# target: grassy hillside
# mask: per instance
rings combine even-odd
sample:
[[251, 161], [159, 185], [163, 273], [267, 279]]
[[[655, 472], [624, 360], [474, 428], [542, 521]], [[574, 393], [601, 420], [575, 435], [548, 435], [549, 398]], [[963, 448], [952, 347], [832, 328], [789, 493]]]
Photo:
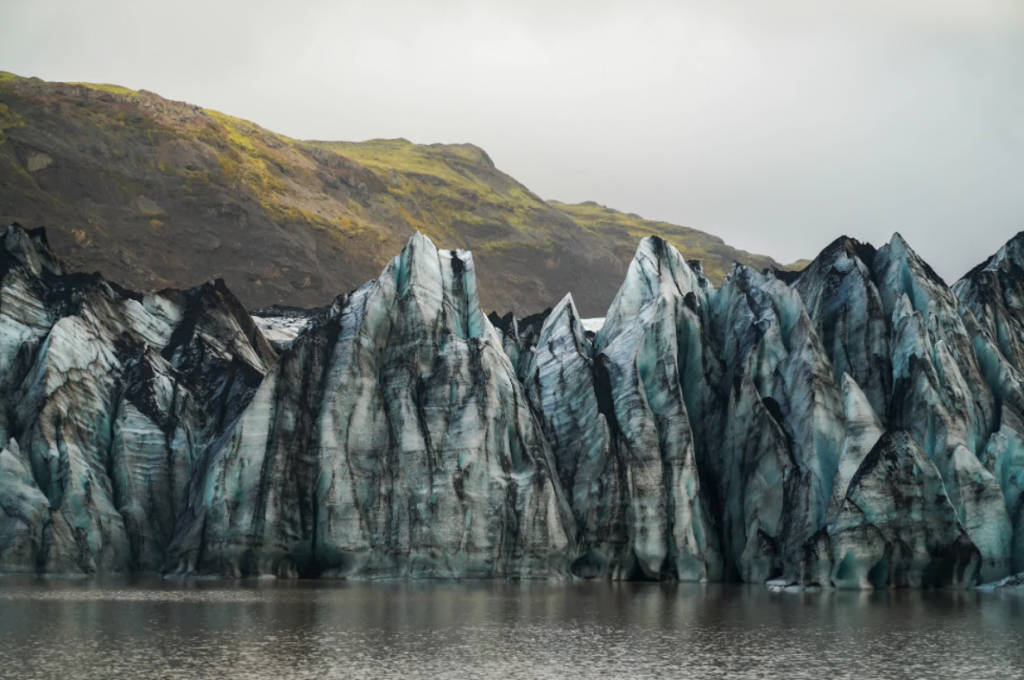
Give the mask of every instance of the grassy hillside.
[[571, 205], [551, 200], [552, 205], [573, 218], [576, 223], [596, 238], [610, 244], [619, 252], [626, 251], [643, 237], [657, 235], [672, 243], [688, 259], [700, 260], [705, 273], [717, 286], [728, 274], [735, 260], [762, 269], [779, 264], [769, 257], [752, 254], [729, 246], [722, 239], [701, 231], [664, 222], [647, 220], [635, 214], [622, 212], [591, 202]]
[[679, 246], [687, 256], [703, 260], [712, 280], [720, 280], [734, 258], [762, 267], [772, 260], [735, 250], [714, 237], [692, 229], [648, 221], [589, 203], [575, 206], [542, 200], [514, 179], [498, 170], [483, 150], [470, 144], [418, 145], [399, 139], [356, 143], [295, 140], [226, 114], [114, 85], [51, 83], [0, 72], [0, 220], [47, 227], [53, 244], [75, 268], [99, 271], [127, 285], [142, 289], [188, 285], [220, 275], [248, 306], [275, 304], [319, 305], [375, 276], [414, 231], [422, 231], [443, 247], [472, 248], [478, 261], [482, 298], [488, 308], [528, 313], [552, 305], [571, 289], [585, 315], [602, 315], [621, 281], [640, 236], [656, 232]]

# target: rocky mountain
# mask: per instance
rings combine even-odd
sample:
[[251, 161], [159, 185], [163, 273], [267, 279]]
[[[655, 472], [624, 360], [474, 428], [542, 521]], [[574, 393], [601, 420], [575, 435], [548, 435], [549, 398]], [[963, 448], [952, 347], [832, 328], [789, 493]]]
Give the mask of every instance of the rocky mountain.
[[879, 249], [843, 236], [796, 276], [736, 265], [719, 289], [669, 242], [644, 237], [598, 332], [586, 332], [572, 296], [532, 320], [484, 316], [473, 254], [441, 249], [417, 234], [374, 280], [318, 309], [269, 308], [252, 317], [219, 280], [185, 291], [136, 294], [101, 277], [69, 273], [42, 233], [14, 226], [0, 237], [0, 543], [0, 572], [59, 574], [161, 572], [170, 575], [385, 578], [596, 578], [620, 580], [747, 581], [783, 588], [967, 587], [1024, 572], [1024, 383], [1011, 352], [1019, 346], [1021, 235], [950, 289], [898, 234]]
[[688, 258], [702, 259], [710, 280], [719, 284], [735, 259], [760, 269], [775, 264], [768, 258], [739, 251], [700, 231], [646, 220], [592, 204], [574, 206], [544, 201], [497, 168], [482, 149], [466, 144], [420, 146], [400, 139], [357, 143], [298, 141], [222, 113], [117, 86], [47, 82], [0, 72], [0, 221], [45, 227], [54, 247], [75, 271], [100, 271], [109, 280], [139, 291], [192, 286], [195, 281], [222, 277], [247, 307], [328, 305], [339, 291], [351, 291], [378, 273], [414, 232], [422, 233], [447, 246], [472, 249], [478, 261], [483, 307], [524, 314], [553, 306], [569, 290], [575, 291], [580, 310], [595, 317], [605, 311], [628, 267], [639, 236], [664, 236]]

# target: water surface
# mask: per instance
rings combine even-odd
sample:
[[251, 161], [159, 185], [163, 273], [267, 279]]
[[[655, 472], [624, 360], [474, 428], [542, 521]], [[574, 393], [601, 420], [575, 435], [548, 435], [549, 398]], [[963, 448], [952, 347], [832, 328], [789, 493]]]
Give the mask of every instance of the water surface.
[[989, 593], [916, 592], [775, 594], [758, 587], [587, 583], [568, 584], [279, 582], [175, 582], [152, 579], [68, 581], [0, 578], [0, 677], [21, 679], [78, 678], [164, 679], [205, 677], [267, 679], [316, 678], [784, 678], [799, 680], [956, 678], [969, 680], [1024, 678], [1024, 595]]

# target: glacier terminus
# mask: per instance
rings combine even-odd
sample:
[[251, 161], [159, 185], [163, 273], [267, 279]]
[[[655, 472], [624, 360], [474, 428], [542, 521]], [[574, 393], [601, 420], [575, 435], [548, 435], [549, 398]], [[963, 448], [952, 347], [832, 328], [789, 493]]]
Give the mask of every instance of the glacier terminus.
[[468, 251], [442, 250], [417, 233], [376, 279], [318, 309], [246, 310], [219, 279], [188, 290], [133, 292], [97, 275], [68, 272], [41, 231], [11, 225], [0, 236], [0, 573], [58, 575], [160, 573], [170, 577], [416, 579], [587, 579], [758, 583], [781, 589], [965, 588], [1010, 580], [1024, 570], [1024, 235], [1019, 235], [950, 288], [898, 234], [880, 248], [839, 237], [800, 273], [736, 265], [718, 289], [669, 243], [653, 236], [641, 240], [622, 286], [603, 319], [582, 319], [570, 294], [545, 313], [522, 319], [485, 314], [479, 303], [475, 261]]

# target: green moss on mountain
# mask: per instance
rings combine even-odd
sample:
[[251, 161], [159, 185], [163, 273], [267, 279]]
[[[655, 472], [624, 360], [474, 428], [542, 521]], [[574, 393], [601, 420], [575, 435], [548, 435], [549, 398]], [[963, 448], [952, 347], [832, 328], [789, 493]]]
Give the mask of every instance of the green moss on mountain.
[[733, 262], [737, 261], [762, 269], [772, 266], [783, 268], [769, 257], [752, 254], [729, 246], [720, 238], [698, 230], [660, 221], [647, 220], [635, 214], [618, 211], [591, 201], [578, 204], [568, 204], [552, 201], [553, 205], [572, 217], [585, 230], [603, 240], [618, 243], [622, 249], [646, 236], [657, 235], [672, 243], [687, 258], [701, 261], [704, 272], [716, 285], [721, 283], [731, 270]]
[[0, 220], [47, 226], [55, 246], [76, 269], [97, 270], [134, 288], [182, 287], [221, 275], [245, 303], [253, 307], [271, 304], [319, 305], [375, 276], [414, 231], [424, 232], [441, 246], [472, 249], [479, 262], [480, 290], [486, 307], [527, 313], [550, 306], [570, 290], [584, 315], [603, 315], [622, 279], [640, 236], [656, 233], [675, 243], [689, 257], [703, 260], [712, 280], [721, 280], [733, 258], [761, 267], [774, 263], [769, 258], [743, 253], [700, 231], [646, 220], [592, 204], [572, 205], [544, 201], [513, 178], [501, 172], [481, 148], [468, 144], [417, 145], [402, 139], [355, 142], [297, 141], [233, 116], [114, 85], [51, 83], [0, 72]]
[[109, 84], [86, 83], [82, 82], [75, 82], [69, 84], [85, 87], [94, 90], [123, 95], [139, 95], [139, 92], [122, 86]]

